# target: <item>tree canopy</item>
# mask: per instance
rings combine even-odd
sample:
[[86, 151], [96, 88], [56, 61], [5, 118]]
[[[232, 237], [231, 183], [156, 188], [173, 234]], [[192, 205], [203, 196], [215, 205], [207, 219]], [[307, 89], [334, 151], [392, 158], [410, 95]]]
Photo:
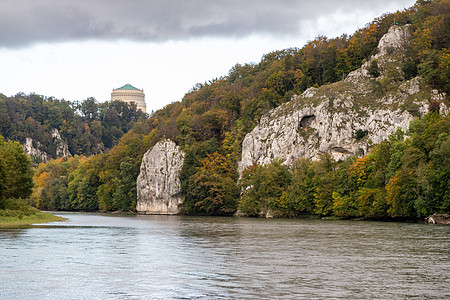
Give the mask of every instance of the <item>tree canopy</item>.
[[0, 134], [0, 209], [4, 209], [5, 200], [9, 199], [28, 198], [31, 194], [33, 190], [33, 172], [31, 168], [31, 163], [28, 156], [24, 152], [22, 146], [17, 142], [7, 141], [6, 143]]
[[[102, 153], [116, 145], [121, 137], [132, 128], [134, 124], [140, 120], [144, 120], [146, 116], [133, 105], [118, 101], [99, 103], [93, 98], [89, 98], [81, 102], [71, 102], [49, 98], [33, 94], [27, 95], [20, 93], [13, 97], [6, 97], [0, 93], [0, 117], [2, 121], [0, 125], [0, 133], [7, 139], [25, 144], [26, 138], [31, 138], [34, 143], [34, 147], [48, 154], [49, 158], [57, 158], [58, 154], [52, 130], [57, 129], [63, 141], [67, 143], [69, 152], [73, 155], [89, 155]], [[41, 162], [35, 156], [34, 160]]]
[[[400, 81], [420, 75], [436, 89], [449, 92], [450, 0], [419, 1], [411, 8], [380, 16], [350, 36], [344, 35], [334, 38], [320, 36], [301, 47], [274, 51], [263, 56], [260, 62], [233, 66], [227, 75], [204, 83], [198, 83], [178, 102], [171, 103], [146, 119], [120, 103], [99, 104], [92, 98], [76, 104], [33, 96], [20, 95], [10, 98], [0, 96], [0, 114], [12, 122], [1, 124], [1, 132], [10, 139], [23, 141], [25, 133], [41, 134], [44, 141], [49, 128], [57, 128], [69, 145], [73, 158], [51, 161], [39, 166], [34, 176], [37, 186], [34, 196], [42, 208], [84, 210], [134, 210], [136, 201], [136, 179], [143, 154], [163, 137], [173, 140], [185, 151], [186, 155], [180, 177], [184, 202], [180, 209], [187, 214], [229, 215], [239, 209], [249, 215], [257, 215], [271, 211], [286, 216], [309, 214], [328, 216], [380, 218], [417, 218], [433, 212], [448, 211], [448, 164], [445, 158], [449, 148], [447, 139], [448, 119], [432, 114], [415, 122], [408, 133], [399, 133], [387, 141], [375, 146], [369, 155], [338, 163], [325, 154], [320, 161], [300, 160], [290, 168], [277, 161], [265, 166], [251, 166], [244, 174], [242, 181], [238, 183], [237, 168], [244, 136], [254, 128], [264, 113], [290, 100], [293, 95], [301, 93], [311, 86], [316, 87], [341, 80], [350, 72], [357, 69], [372, 55], [376, 53], [379, 40], [395, 22], [399, 25], [410, 24], [414, 34], [401, 71], [396, 75]], [[25, 104], [33, 111], [33, 115], [22, 114], [8, 108], [13, 105], [21, 111]], [[378, 63], [370, 65], [371, 76], [379, 76]], [[368, 133], [361, 130], [357, 135], [360, 140]], [[237, 186], [244, 188], [240, 201]]]

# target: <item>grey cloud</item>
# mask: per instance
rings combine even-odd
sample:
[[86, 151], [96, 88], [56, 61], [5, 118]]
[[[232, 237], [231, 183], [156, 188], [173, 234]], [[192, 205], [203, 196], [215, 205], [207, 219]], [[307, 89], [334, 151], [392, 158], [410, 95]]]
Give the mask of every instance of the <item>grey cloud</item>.
[[40, 42], [54, 42], [93, 39], [107, 40], [118, 39], [149, 41], [181, 40], [205, 36], [236, 37], [248, 36], [252, 34], [297, 35], [302, 33], [300, 22], [312, 22], [320, 16], [325, 17], [330, 16], [336, 12], [352, 13], [357, 6], [360, 11], [395, 3], [401, 8], [401, 4], [409, 0], [383, 0], [375, 1], [363, 0], [359, 1], [349, 0], [318, 0], [314, 1], [290, 0], [143, 0], [2, 0], [0, 7], [0, 47], [21, 47]]

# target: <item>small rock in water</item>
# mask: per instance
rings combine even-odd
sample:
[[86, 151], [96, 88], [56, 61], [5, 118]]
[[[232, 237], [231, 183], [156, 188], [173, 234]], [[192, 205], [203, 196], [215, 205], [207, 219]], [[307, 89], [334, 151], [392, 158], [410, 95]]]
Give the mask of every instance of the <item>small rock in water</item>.
[[443, 224], [450, 225], [450, 215], [448, 214], [434, 214], [430, 216], [424, 219], [429, 224]]

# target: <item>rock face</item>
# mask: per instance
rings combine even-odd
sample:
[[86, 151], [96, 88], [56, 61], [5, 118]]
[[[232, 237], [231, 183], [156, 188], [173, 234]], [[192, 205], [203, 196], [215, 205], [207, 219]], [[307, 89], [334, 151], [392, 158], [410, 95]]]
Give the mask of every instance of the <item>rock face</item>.
[[54, 128], [51, 131], [52, 140], [53, 144], [56, 149], [54, 153], [50, 154], [42, 150], [43, 146], [39, 141], [34, 140], [30, 137], [26, 137], [25, 142], [23, 146], [25, 153], [33, 157], [38, 161], [43, 162], [49, 161], [48, 160], [53, 157], [67, 157], [71, 156], [71, 155], [68, 149], [68, 144], [62, 139], [58, 129]]
[[145, 214], [178, 214], [178, 205], [183, 201], [180, 194], [181, 186], [179, 176], [184, 160], [184, 153], [173, 141], [167, 140], [162, 140], [156, 144], [153, 148], [145, 153], [142, 162], [139, 175], [137, 179], [137, 212]]
[[[301, 157], [316, 159], [323, 153], [329, 153], [337, 160], [344, 159], [351, 155], [362, 155], [367, 153], [371, 146], [385, 140], [399, 128], [406, 131], [411, 121], [416, 117], [428, 112], [429, 99], [446, 98], [431, 88], [419, 77], [404, 81], [401, 69], [403, 58], [403, 48], [411, 35], [410, 26], [394, 26], [380, 41], [377, 54], [364, 64], [361, 68], [350, 73], [345, 80], [318, 88], [309, 88], [301, 95], [295, 96], [288, 102], [269, 112], [261, 118], [260, 122], [244, 139], [242, 147], [242, 155], [238, 170], [240, 174], [248, 166], [254, 163], [266, 164], [277, 158], [289, 165]], [[369, 74], [368, 68], [373, 59], [377, 60], [380, 76], [376, 78]], [[441, 112], [446, 109], [442, 106]]]
[[59, 133], [58, 129], [54, 128], [53, 128], [51, 132], [52, 138], [53, 138], [53, 142], [56, 146], [56, 156], [59, 157], [67, 157], [71, 156], [71, 155], [68, 149], [68, 144], [63, 141], [60, 134]]
[[41, 162], [46, 162], [48, 159], [48, 154], [44, 151], [41, 150], [42, 145], [39, 141], [35, 141], [31, 138], [26, 136], [25, 143], [23, 146], [24, 150], [25, 153]]
[[385, 75], [396, 76], [400, 75], [401, 64], [399, 64], [404, 56], [405, 48], [409, 45], [412, 35], [411, 25], [407, 25], [403, 26], [392, 26], [389, 30], [380, 40], [377, 49], [377, 53], [369, 60], [362, 65], [362, 67], [348, 74], [346, 81], [352, 81], [370, 77], [368, 69], [373, 60], [377, 60], [380, 70], [380, 74]]
[[448, 214], [433, 214], [425, 219], [425, 221], [429, 224], [441, 224], [450, 225], [450, 215]]

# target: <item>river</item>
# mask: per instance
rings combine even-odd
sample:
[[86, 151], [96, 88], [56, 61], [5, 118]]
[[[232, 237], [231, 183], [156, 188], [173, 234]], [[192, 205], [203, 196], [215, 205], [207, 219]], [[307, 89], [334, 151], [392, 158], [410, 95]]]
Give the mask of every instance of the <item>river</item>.
[[55, 213], [69, 219], [65, 221], [14, 229], [0, 229], [0, 299], [371, 299], [375, 298], [386, 299], [450, 299], [450, 226], [401, 223], [350, 221], [273, 219], [130, 215], [126, 216], [79, 213]]

